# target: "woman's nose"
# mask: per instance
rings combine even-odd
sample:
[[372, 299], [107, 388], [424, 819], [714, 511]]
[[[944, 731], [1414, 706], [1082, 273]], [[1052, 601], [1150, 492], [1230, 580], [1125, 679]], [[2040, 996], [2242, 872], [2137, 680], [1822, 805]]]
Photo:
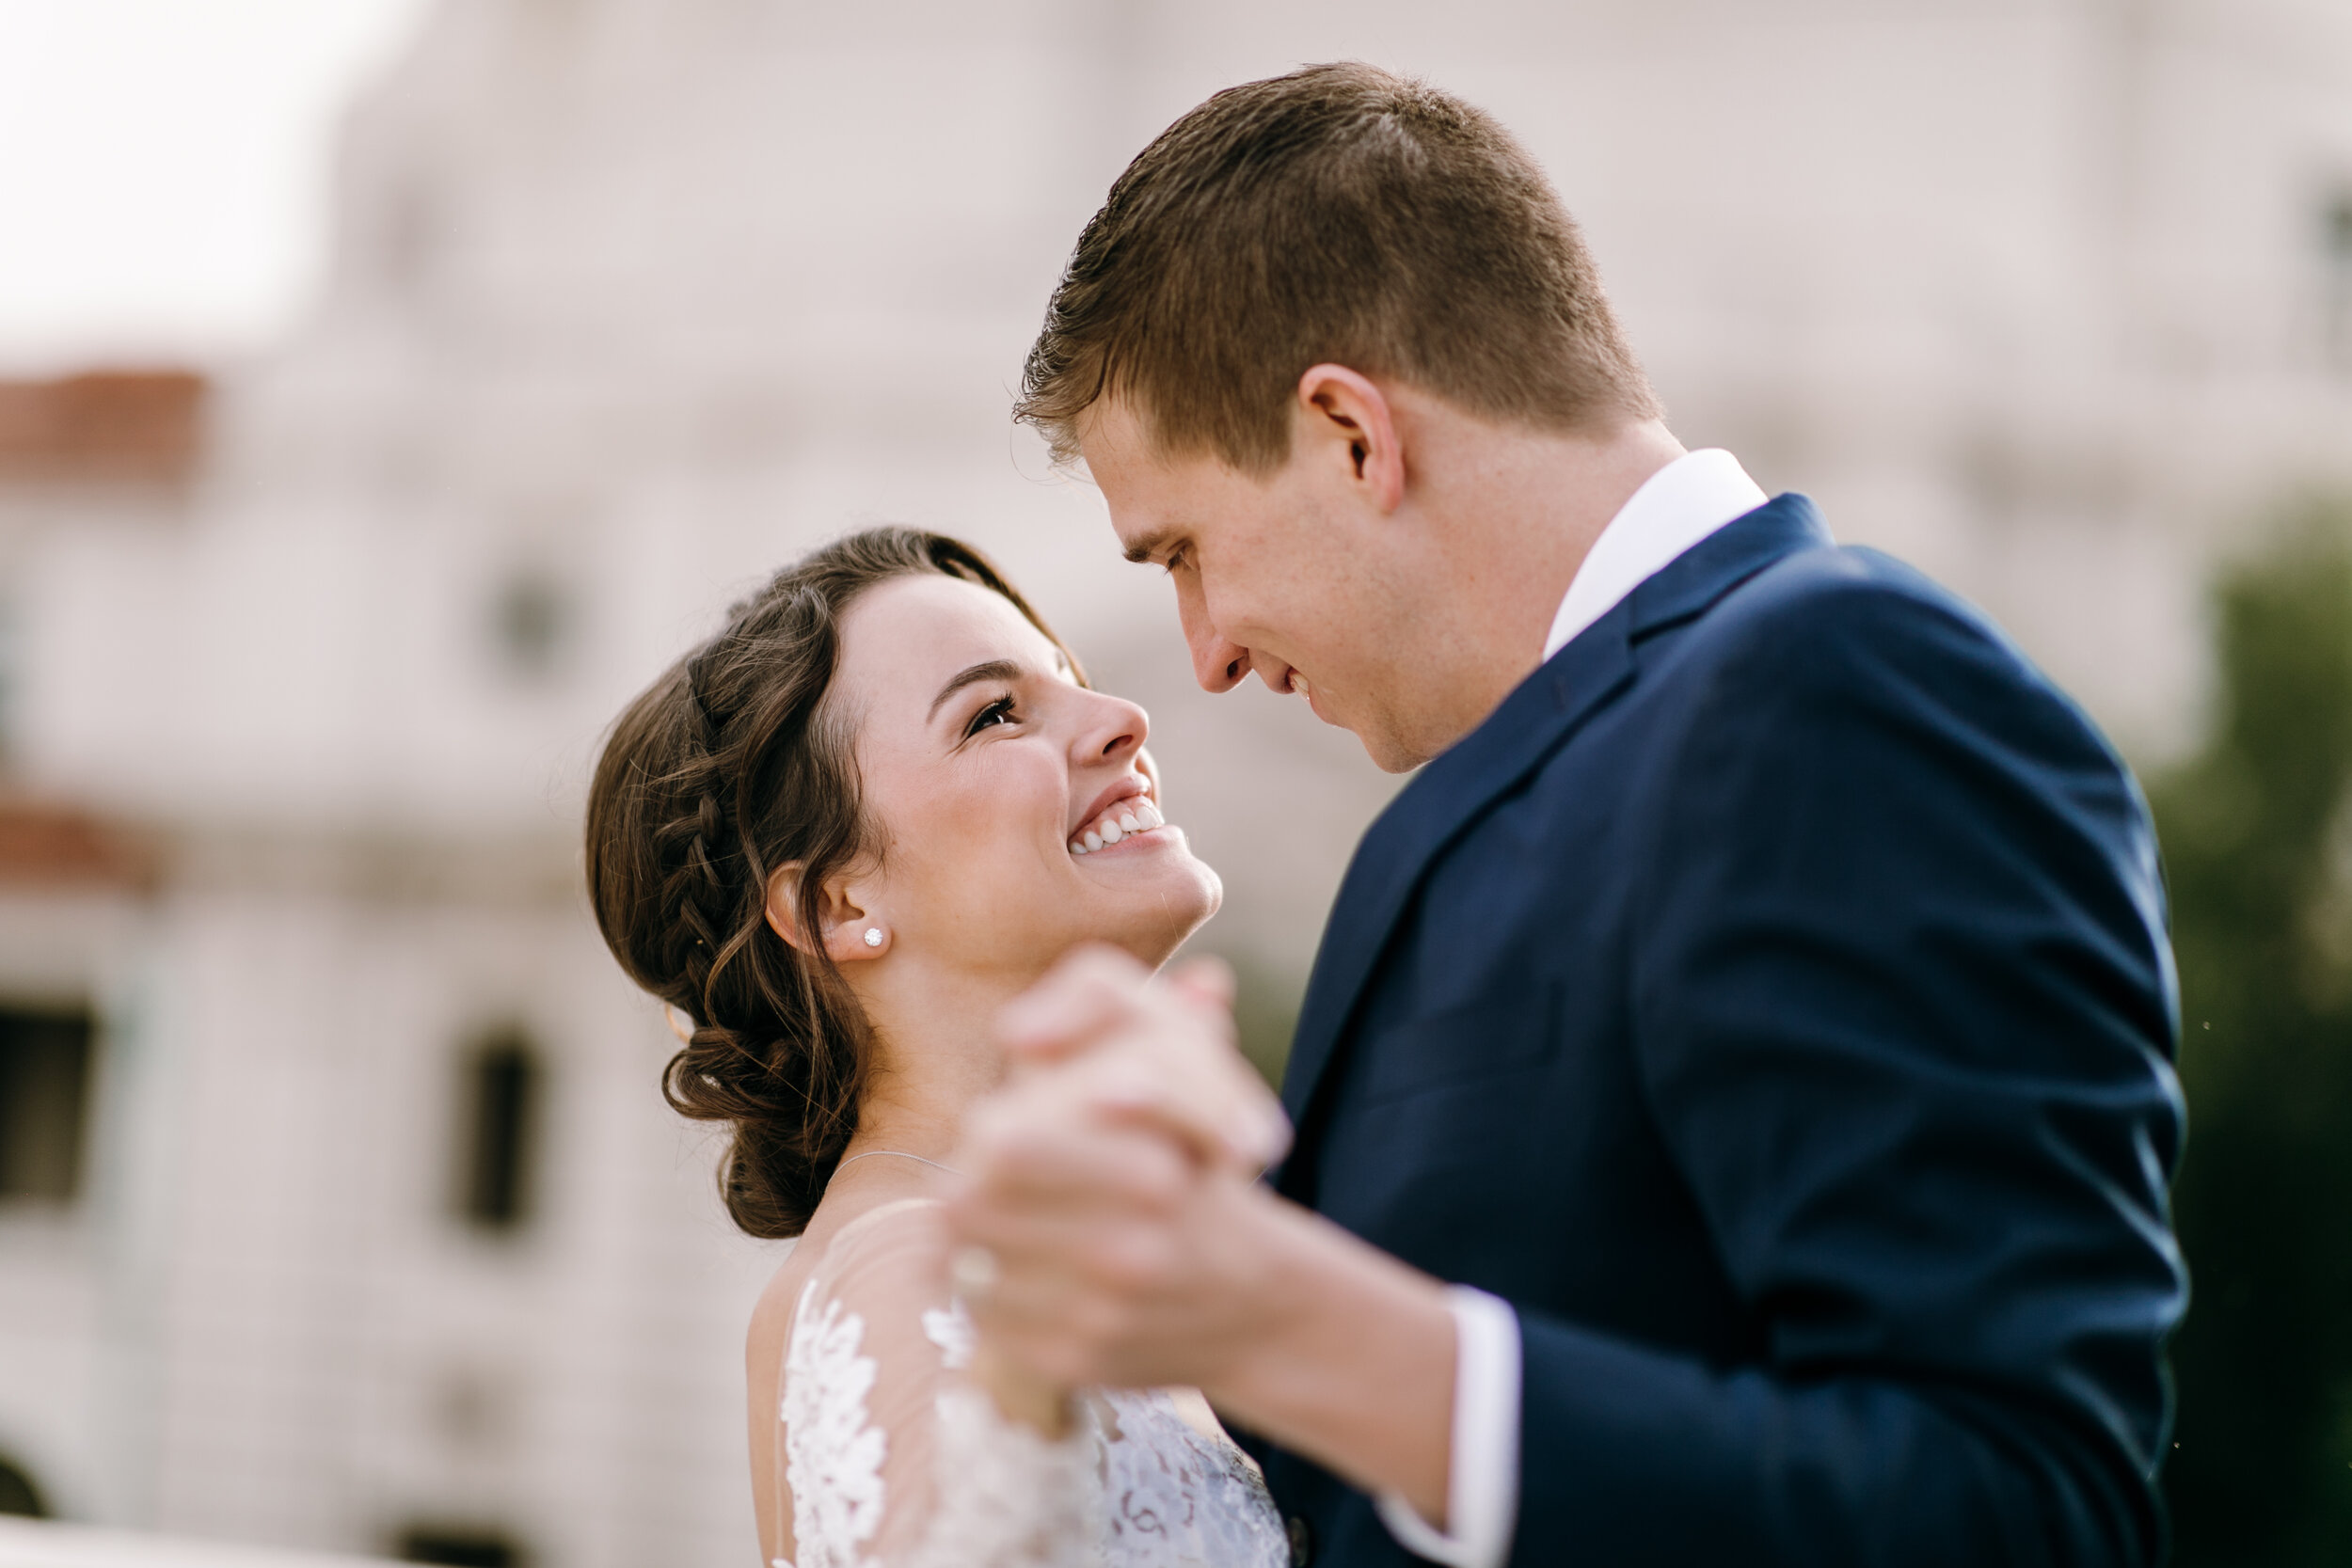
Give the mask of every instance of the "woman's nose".
[[1122, 760], [1141, 749], [1149, 736], [1149, 719], [1146, 710], [1131, 701], [1103, 693], [1089, 692], [1091, 711], [1080, 742], [1080, 760], [1089, 762]]

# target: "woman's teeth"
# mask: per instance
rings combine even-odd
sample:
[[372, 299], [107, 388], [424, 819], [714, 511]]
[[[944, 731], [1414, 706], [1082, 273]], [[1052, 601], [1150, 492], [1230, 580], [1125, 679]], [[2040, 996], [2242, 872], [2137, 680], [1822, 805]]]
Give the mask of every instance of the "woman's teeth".
[[1086, 854], [1119, 843], [1125, 838], [1165, 826], [1165, 818], [1154, 804], [1146, 798], [1131, 798], [1107, 810], [1069, 844], [1072, 854]]

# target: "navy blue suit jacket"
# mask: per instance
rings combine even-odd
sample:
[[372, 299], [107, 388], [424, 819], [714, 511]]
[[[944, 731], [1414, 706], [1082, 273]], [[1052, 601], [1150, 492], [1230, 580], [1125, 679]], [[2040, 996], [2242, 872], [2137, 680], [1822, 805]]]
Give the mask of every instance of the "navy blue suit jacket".
[[[1277, 1187], [1412, 1265], [1512, 1303], [1524, 1340], [1517, 1565], [2145, 1565], [2164, 1550], [2153, 1478], [2169, 1426], [2163, 1347], [2186, 1298], [2166, 1198], [2185, 1118], [2171, 1063], [2177, 1011], [2154, 839], [2135, 783], [2086, 718], [1974, 610], [1885, 556], [1832, 545], [1809, 500], [1789, 495], [1727, 526], [1654, 577], [1533, 674], [1475, 731], [1421, 772], [1366, 835], [1343, 884], [1311, 979], [1283, 1093], [1300, 1134]], [[1326, 1564], [1407, 1563], [1361, 1494], [1295, 1455], [1267, 1451], [1268, 1482]]]

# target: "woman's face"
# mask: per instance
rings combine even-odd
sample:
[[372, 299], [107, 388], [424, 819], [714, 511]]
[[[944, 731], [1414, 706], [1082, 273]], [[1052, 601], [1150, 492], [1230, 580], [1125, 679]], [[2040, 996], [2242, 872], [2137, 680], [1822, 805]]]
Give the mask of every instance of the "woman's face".
[[840, 666], [829, 699], [852, 727], [865, 811], [879, 832], [881, 863], [855, 879], [872, 923], [887, 930], [887, 956], [916, 956], [949, 969], [1025, 986], [1076, 942], [1104, 939], [1156, 966], [1218, 908], [1222, 885], [1159, 810], [1157, 770], [1144, 748], [1149, 719], [1136, 705], [1077, 686], [1058, 651], [1003, 596], [958, 578], [928, 574], [893, 578], [861, 594], [843, 619]]

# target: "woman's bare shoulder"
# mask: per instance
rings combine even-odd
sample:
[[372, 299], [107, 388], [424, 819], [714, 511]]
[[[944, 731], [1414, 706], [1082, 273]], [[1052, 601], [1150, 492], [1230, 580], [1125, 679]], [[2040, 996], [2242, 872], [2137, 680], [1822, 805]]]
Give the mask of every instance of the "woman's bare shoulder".
[[765, 1286], [752, 1314], [747, 1348], [755, 1375], [780, 1367], [784, 1345], [809, 1281], [821, 1277], [828, 1293], [897, 1287], [914, 1293], [928, 1293], [944, 1272], [944, 1238], [938, 1199], [914, 1196], [864, 1204], [828, 1215], [821, 1207], [805, 1232]]

